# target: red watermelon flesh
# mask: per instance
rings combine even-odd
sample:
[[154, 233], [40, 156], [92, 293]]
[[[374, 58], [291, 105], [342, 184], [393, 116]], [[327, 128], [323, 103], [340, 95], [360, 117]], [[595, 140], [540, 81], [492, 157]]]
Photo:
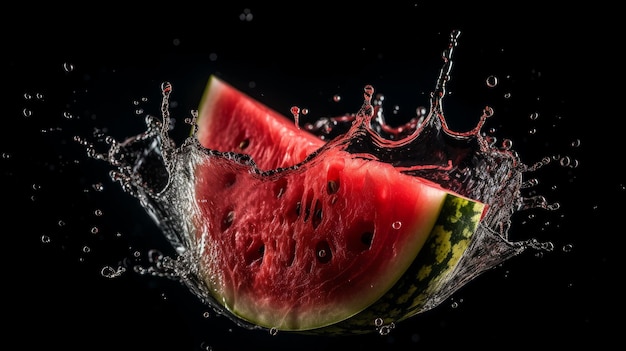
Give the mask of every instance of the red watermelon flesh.
[[[195, 224], [202, 274], [216, 300], [236, 316], [260, 326], [282, 330], [308, 330], [327, 326], [349, 318], [368, 307], [386, 293], [409, 267], [423, 246], [441, 212], [444, 201], [449, 196], [460, 197], [432, 182], [402, 174], [388, 164], [354, 157], [345, 151], [328, 148], [297, 168], [263, 173], [224, 158], [206, 158], [196, 169], [196, 205], [199, 209]], [[200, 109], [197, 122], [199, 142], [204, 146], [213, 150], [247, 152], [262, 170], [291, 166], [300, 162], [325, 143], [307, 132], [296, 128], [292, 121], [245, 95], [216, 77], [212, 77]], [[478, 222], [480, 211], [471, 219]]]
[[315, 136], [296, 127], [295, 123], [283, 115], [256, 100], [251, 98], [213, 75], [210, 80], [209, 86], [201, 102], [199, 111], [197, 136], [201, 144], [207, 148], [220, 151], [244, 153], [251, 156], [259, 168], [266, 170], [290, 166], [302, 161], [311, 153], [323, 145], [324, 141]]

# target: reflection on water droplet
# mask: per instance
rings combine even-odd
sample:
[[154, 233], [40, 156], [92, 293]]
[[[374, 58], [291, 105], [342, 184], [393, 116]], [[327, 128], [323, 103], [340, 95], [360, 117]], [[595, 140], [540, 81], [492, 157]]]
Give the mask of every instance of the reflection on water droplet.
[[492, 107], [488, 106], [486, 106], [483, 111], [483, 112], [485, 115], [485, 116], [489, 117], [493, 116], [494, 112], [494, 109]]
[[300, 108], [297, 106], [292, 106], [290, 110], [291, 113], [294, 119], [294, 124], [295, 122], [296, 127], [300, 128], [299, 125], [299, 120]]
[[571, 146], [575, 148], [580, 146], [581, 144], [581, 143], [580, 139], [575, 139], [577, 140], [572, 141]]
[[104, 215], [103, 214], [102, 210], [98, 209], [97, 208], [94, 212], [94, 215], [99, 217], [100, 216]]
[[498, 85], [498, 79], [496, 76], [492, 75], [491, 75], [486, 79], [486, 83], [488, 87], [492, 88]]
[[539, 116], [539, 113], [538, 112], [534, 112], [532, 113], [531, 113], [529, 117], [530, 117], [531, 120], [537, 120]]
[[272, 327], [271, 329], [270, 327], [269, 333], [270, 335], [275, 336], [278, 334], [278, 329], [276, 327]]
[[562, 251], [568, 253], [572, 251], [573, 249], [573, 244], [567, 244], [562, 247]]
[[336, 93], [333, 97], [333, 101], [336, 102], [337, 102], [341, 101], [341, 96], [337, 94]]
[[50, 236], [44, 234], [44, 235], [41, 236], [41, 242], [45, 244], [50, 243], [51, 241], [51, 240]]
[[101, 270], [100, 274], [104, 277], [109, 278], [115, 278], [120, 276], [127, 270], [123, 267], [119, 267], [116, 269], [110, 266], [104, 266]]
[[505, 150], [510, 150], [513, 144], [512, 140], [508, 139], [504, 139], [502, 143], [502, 148]]
[[566, 167], [571, 165], [572, 161], [572, 159], [568, 156], [564, 156], [566, 157], [562, 157], [559, 161], [561, 166]]
[[556, 202], [555, 203], [548, 205], [547, 208], [549, 210], [558, 210], [560, 207], [560, 203]]
[[402, 225], [402, 222], [398, 221], [396, 221], [392, 223], [392, 228], [398, 230], [396, 229], [400, 229]]
[[99, 228], [94, 226], [94, 227], [91, 228], [90, 232], [93, 234], [97, 234], [99, 232]]
[[73, 71], [74, 69], [74, 65], [70, 63], [66, 62], [63, 65], [63, 70], [68, 73]]
[[32, 116], [32, 112], [31, 110], [24, 108], [26, 109], [23, 109], [22, 113], [24, 117], [28, 117]]
[[383, 325], [377, 328], [380, 335], [384, 336], [389, 334], [395, 327], [395, 323], [393, 322], [392, 322], [387, 325]]

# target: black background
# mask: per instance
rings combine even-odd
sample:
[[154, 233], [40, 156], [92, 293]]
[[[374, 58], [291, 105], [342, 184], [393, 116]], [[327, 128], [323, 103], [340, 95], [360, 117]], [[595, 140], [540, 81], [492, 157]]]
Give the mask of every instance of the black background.
[[[620, 252], [625, 231], [622, 218], [626, 181], [622, 173], [621, 116], [612, 97], [620, 90], [618, 36], [612, 10], [596, 2], [593, 7], [551, 8], [534, 1], [501, 3], [401, 2], [367, 5], [325, 5], [315, 2], [274, 6], [235, 1], [226, 4], [185, 7], [177, 5], [134, 9], [109, 5], [37, 7], [14, 10], [15, 22], [3, 22], [4, 104], [1, 136], [4, 243], [3, 311], [5, 342], [27, 349], [204, 350], [332, 350], [348, 348], [375, 350], [434, 349], [464, 347], [494, 349], [510, 347], [573, 346], [589, 345], [597, 349], [622, 341], [623, 302], [618, 291], [623, 276]], [[316, 337], [242, 330], [224, 317], [202, 315], [208, 309], [178, 283], [129, 271], [112, 280], [99, 274], [103, 266], [143, 264], [150, 248], [170, 255], [169, 246], [136, 201], [109, 179], [107, 164], [88, 158], [84, 148], [74, 141], [74, 135], [90, 138], [93, 128], [101, 128], [120, 140], [144, 130], [140, 109], [158, 116], [161, 82], [173, 83], [172, 110], [182, 136], [187, 132], [182, 122], [197, 105], [210, 73], [218, 75], [268, 105], [288, 115], [291, 104], [310, 108], [309, 119], [359, 110], [363, 85], [370, 84], [386, 96], [387, 111], [398, 105], [399, 115], [412, 116], [416, 107], [427, 104], [428, 93], [433, 89], [450, 31], [462, 31], [444, 109], [453, 129], [471, 129], [486, 104], [497, 112], [488, 122], [499, 137], [513, 140], [513, 147], [528, 164], [550, 155], [569, 156], [578, 161], [578, 167], [551, 165], [537, 172], [538, 192], [561, 204], [559, 211], [516, 215], [510, 234], [515, 241], [534, 237], [555, 243], [555, 251], [542, 255], [529, 251], [480, 276], [436, 309], [400, 324], [388, 336]], [[497, 87], [488, 89], [484, 79], [493, 74], [501, 80]], [[336, 92], [344, 97], [340, 103], [330, 102]], [[98, 193], [92, 185], [101, 183], [105, 189]], [[249, 10], [252, 20], [240, 19]], [[538, 111], [537, 121], [528, 117]]]

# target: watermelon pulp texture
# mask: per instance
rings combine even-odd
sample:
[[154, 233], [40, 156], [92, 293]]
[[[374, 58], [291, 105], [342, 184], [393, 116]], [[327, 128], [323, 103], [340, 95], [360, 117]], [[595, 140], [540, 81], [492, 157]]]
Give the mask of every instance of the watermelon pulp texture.
[[[262, 327], [302, 331], [330, 326], [355, 316], [385, 296], [411, 266], [440, 218], [444, 205], [454, 199], [469, 201], [428, 181], [400, 173], [389, 164], [358, 158], [340, 149], [326, 149], [298, 167], [262, 173], [253, 171], [243, 165], [239, 168], [221, 158], [208, 158], [196, 168], [196, 201], [200, 215], [196, 221], [196, 238], [200, 252], [202, 273], [216, 301], [237, 317]], [[211, 78], [199, 109], [197, 137], [201, 144], [208, 149], [248, 154], [261, 171], [290, 167], [301, 162], [325, 144], [322, 140], [296, 127], [292, 121], [215, 77]], [[472, 212], [462, 214], [465, 223], [477, 224], [484, 209], [483, 204], [473, 202]]]
[[324, 145], [324, 141], [310, 133], [298, 129], [293, 121], [289, 120], [283, 115], [256, 100], [249, 97], [225, 82], [214, 76], [210, 79], [209, 86], [201, 102], [197, 123], [198, 127], [197, 136], [202, 145], [210, 149], [219, 151], [244, 153], [250, 155], [260, 169], [267, 170], [291, 166], [301, 162], [309, 155]]

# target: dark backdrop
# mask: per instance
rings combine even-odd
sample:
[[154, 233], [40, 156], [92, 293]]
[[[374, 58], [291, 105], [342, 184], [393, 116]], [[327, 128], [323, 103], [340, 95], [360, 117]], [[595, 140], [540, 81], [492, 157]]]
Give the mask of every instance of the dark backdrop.
[[[380, 350], [529, 347], [593, 345], [595, 350], [620, 340], [623, 312], [618, 286], [622, 277], [621, 248], [624, 177], [620, 170], [623, 150], [612, 92], [620, 86], [615, 22], [610, 19], [615, 10], [594, 3], [585, 8], [550, 8], [538, 1], [491, 3], [401, 2], [351, 5], [308, 3], [273, 5], [233, 1], [226, 4], [185, 7], [175, 3], [134, 9], [111, 5], [67, 6], [20, 8], [3, 21], [4, 102], [1, 136], [3, 209], [5, 269], [3, 311], [5, 340], [29, 349], [202, 350], [333, 350], [346, 348]], [[488, 121], [498, 136], [511, 138], [522, 159], [530, 164], [547, 155], [571, 156], [579, 167], [549, 167], [537, 174], [540, 191], [562, 206], [558, 212], [538, 213], [536, 219], [516, 216], [511, 233], [517, 239], [536, 238], [555, 242], [555, 251], [545, 255], [523, 254], [480, 276], [436, 309], [400, 324], [388, 336], [316, 337], [246, 331], [222, 317], [202, 315], [208, 309], [176, 282], [129, 271], [112, 280], [101, 275], [102, 267], [124, 265], [135, 258], [142, 263], [151, 248], [171, 255], [169, 246], [136, 201], [109, 179], [107, 165], [89, 159], [73, 136], [90, 137], [94, 127], [121, 139], [143, 131], [142, 112], [158, 114], [161, 82], [168, 81], [174, 86], [172, 114], [180, 124], [197, 105], [210, 74], [216, 74], [273, 108], [288, 114], [290, 105], [308, 106], [311, 118], [359, 110], [363, 85], [371, 84], [386, 96], [387, 111], [398, 104], [400, 115], [411, 116], [416, 106], [424, 105], [436, 79], [450, 31], [462, 30], [445, 107], [452, 126], [461, 130], [472, 127], [486, 104], [495, 107], [496, 115]], [[499, 86], [490, 90], [484, 82], [490, 74], [500, 78]], [[344, 98], [338, 105], [329, 101], [336, 92]], [[537, 121], [528, 117], [538, 111]]]

